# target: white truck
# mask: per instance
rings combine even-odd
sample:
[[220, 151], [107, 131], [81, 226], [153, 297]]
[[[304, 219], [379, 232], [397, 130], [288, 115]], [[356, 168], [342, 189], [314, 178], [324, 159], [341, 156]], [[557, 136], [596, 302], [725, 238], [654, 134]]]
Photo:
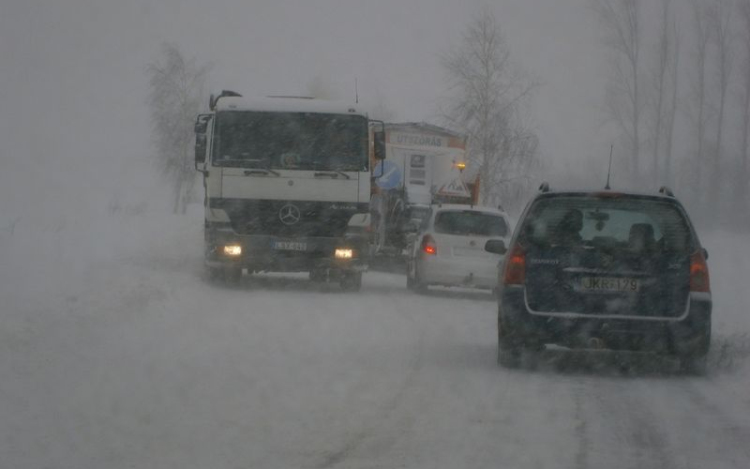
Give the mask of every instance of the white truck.
[[368, 116], [356, 105], [296, 97], [279, 97], [247, 99], [234, 92], [224, 91], [217, 97], [211, 96], [210, 113], [198, 115], [196, 123], [195, 165], [203, 176], [205, 216], [205, 264], [210, 277], [232, 282], [238, 281], [244, 272], [309, 272], [312, 281], [338, 280], [344, 290], [359, 290], [363, 271], [367, 270], [369, 257], [370, 199], [371, 175], [369, 153], [371, 143], [377, 159], [384, 156], [383, 132], [370, 133]]
[[380, 257], [400, 256], [407, 243], [406, 231], [409, 224], [418, 223], [428, 212], [432, 203], [476, 204], [478, 188], [464, 172], [466, 159], [466, 137], [448, 129], [425, 123], [388, 123], [384, 125], [385, 135], [385, 160], [377, 161], [373, 156], [374, 176], [372, 207], [374, 215], [375, 251]]

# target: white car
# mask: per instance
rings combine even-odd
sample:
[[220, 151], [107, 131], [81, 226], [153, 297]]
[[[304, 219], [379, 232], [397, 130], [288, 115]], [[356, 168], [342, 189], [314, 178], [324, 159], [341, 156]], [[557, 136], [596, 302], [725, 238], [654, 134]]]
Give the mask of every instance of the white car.
[[503, 247], [492, 251], [503, 251], [510, 239], [512, 232], [507, 214], [499, 209], [462, 205], [434, 205], [411, 241], [408, 252], [407, 265], [407, 288], [415, 290], [425, 290], [428, 285], [453, 286], [487, 289], [493, 289], [497, 286], [498, 265], [504, 256], [487, 252], [484, 248], [489, 240], [498, 245], [502, 243]]

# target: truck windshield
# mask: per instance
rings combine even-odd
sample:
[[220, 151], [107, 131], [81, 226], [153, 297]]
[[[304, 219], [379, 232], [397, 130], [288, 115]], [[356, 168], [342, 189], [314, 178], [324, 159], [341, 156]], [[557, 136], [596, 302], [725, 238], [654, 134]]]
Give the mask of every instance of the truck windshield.
[[315, 113], [297, 113], [242, 111], [230, 111], [217, 114], [213, 159], [214, 165], [221, 166], [249, 167], [271, 169], [291, 169], [333, 171], [367, 171], [367, 142], [368, 132], [366, 119], [361, 116]]

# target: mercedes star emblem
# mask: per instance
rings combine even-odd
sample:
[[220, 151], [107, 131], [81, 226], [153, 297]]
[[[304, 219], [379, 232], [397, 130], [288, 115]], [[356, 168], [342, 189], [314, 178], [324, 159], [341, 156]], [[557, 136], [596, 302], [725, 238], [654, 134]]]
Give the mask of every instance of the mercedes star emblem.
[[287, 225], [291, 225], [295, 224], [300, 221], [301, 215], [300, 210], [295, 205], [291, 204], [286, 204], [280, 209], [279, 213], [279, 217], [282, 223]]

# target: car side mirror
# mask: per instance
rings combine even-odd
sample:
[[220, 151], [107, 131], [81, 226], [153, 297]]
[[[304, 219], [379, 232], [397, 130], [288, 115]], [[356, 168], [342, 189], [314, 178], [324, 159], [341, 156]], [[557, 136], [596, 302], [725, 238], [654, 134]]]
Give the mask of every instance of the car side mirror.
[[708, 260], [709, 256], [709, 254], [706, 248], [701, 248], [702, 250], [703, 255], [705, 260]]
[[488, 240], [485, 245], [485, 251], [495, 254], [502, 255], [506, 254], [507, 248], [503, 240]]

